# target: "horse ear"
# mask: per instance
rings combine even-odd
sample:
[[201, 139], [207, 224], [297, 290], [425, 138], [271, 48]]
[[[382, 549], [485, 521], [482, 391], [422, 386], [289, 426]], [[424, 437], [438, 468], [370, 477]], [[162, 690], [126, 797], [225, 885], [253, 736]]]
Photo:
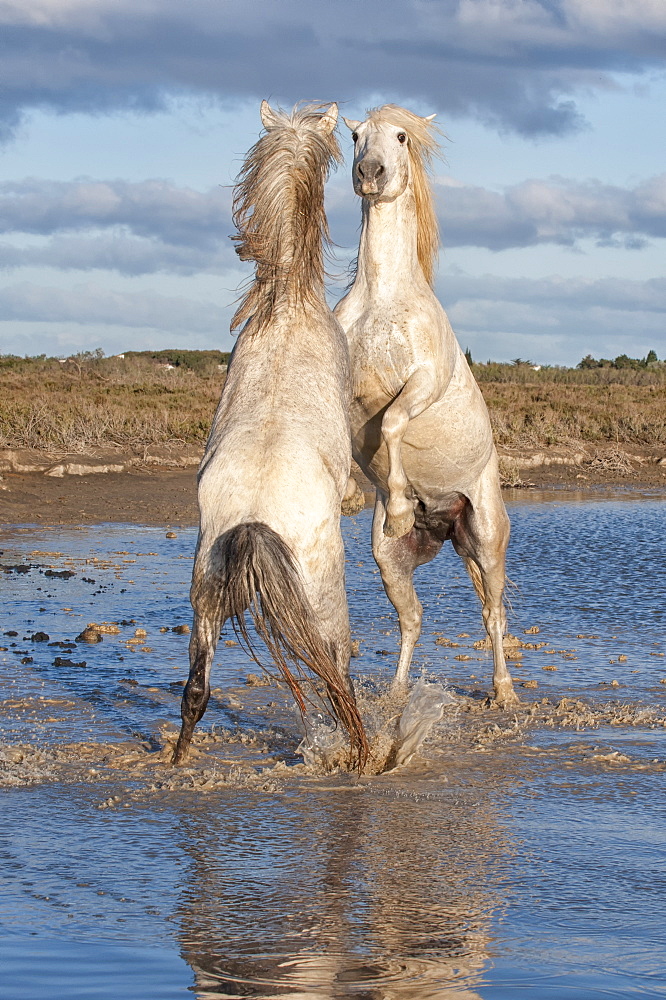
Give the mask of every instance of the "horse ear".
[[338, 107], [336, 103], [333, 103], [321, 117], [317, 125], [318, 129], [328, 135], [333, 131], [337, 123], [338, 117]]
[[436, 117], [436, 113], [435, 113], [428, 116], [425, 116], [424, 120], [428, 122], [429, 122], [433, 121]]
[[260, 108], [260, 115], [262, 123], [267, 130], [273, 127], [277, 124], [278, 120], [276, 115], [266, 100], [262, 100]]
[[343, 120], [345, 124], [351, 131], [355, 131], [360, 125], [362, 121], [348, 119], [343, 117]]

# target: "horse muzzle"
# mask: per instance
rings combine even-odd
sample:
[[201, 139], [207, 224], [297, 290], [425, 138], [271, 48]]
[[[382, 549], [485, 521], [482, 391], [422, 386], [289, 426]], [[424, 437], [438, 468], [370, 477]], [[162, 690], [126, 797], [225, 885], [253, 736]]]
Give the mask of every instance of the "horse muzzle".
[[354, 174], [354, 185], [357, 192], [363, 196], [376, 196], [381, 194], [386, 184], [386, 172], [383, 164], [378, 160], [364, 158], [356, 163]]

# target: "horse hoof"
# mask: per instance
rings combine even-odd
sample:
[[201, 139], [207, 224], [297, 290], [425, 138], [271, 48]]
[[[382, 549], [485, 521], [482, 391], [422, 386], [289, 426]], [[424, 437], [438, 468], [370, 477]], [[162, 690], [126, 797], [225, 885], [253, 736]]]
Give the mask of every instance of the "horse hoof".
[[501, 708], [507, 708], [513, 705], [520, 704], [520, 698], [516, 693], [512, 686], [511, 687], [495, 692], [495, 703]]
[[397, 516], [393, 516], [387, 514], [384, 526], [384, 536], [391, 538], [400, 538], [407, 534], [413, 528], [415, 520], [413, 510], [410, 509], [407, 513]]

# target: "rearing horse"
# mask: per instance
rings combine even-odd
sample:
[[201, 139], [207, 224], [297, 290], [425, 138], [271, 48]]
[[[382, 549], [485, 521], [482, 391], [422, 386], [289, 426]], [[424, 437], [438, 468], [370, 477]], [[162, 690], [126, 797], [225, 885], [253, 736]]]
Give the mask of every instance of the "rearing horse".
[[413, 586], [413, 570], [433, 559], [449, 537], [465, 564], [483, 606], [483, 620], [492, 645], [494, 663], [493, 680], [496, 701], [504, 705], [517, 700], [503, 653], [505, 562], [510, 526], [500, 491], [498, 462], [485, 402], [431, 284], [439, 236], [428, 171], [432, 157], [438, 150], [433, 122], [392, 104], [371, 111], [364, 122], [346, 120], [354, 141], [353, 184], [362, 201], [362, 227], [354, 285], [334, 310], [349, 341], [352, 376], [351, 430], [354, 457], [377, 488], [372, 534], [373, 551], [388, 596], [399, 614], [402, 647], [393, 687], [406, 687], [411, 659], [421, 629], [422, 609]]
[[350, 389], [348, 348], [343, 331], [327, 305], [324, 293], [323, 243], [328, 235], [324, 206], [324, 184], [332, 161], [342, 159], [334, 133], [338, 107], [298, 106], [289, 114], [274, 111], [263, 101], [260, 114], [266, 131], [247, 155], [233, 196], [238, 256], [256, 261], [256, 276], [232, 320], [232, 329], [245, 322], [230, 360], [227, 377], [199, 471], [198, 492], [200, 527], [190, 594], [195, 615], [190, 646], [190, 671], [182, 702], [182, 725], [173, 760], [178, 764], [186, 755], [195, 725], [203, 715], [209, 698], [211, 665], [223, 622], [231, 617], [247, 645], [252, 648], [243, 613], [249, 610], [257, 631], [304, 713], [306, 697], [302, 685], [308, 671], [322, 681], [333, 713], [347, 729], [355, 761], [361, 769], [369, 751], [349, 676], [350, 636], [344, 576], [344, 552], [340, 529], [340, 506], [347, 487], [351, 456], [348, 409]]

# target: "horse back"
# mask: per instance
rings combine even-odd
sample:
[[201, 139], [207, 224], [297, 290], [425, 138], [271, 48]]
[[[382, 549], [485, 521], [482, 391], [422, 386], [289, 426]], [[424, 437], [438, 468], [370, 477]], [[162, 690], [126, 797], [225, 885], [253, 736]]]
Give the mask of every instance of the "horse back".
[[248, 337], [244, 330], [234, 352], [218, 409], [215, 415], [199, 475], [199, 503], [202, 515], [210, 513], [217, 522], [223, 516], [229, 523], [256, 518], [289, 535], [300, 531], [311, 532], [314, 524], [339, 517], [339, 508], [347, 483], [351, 458], [349, 419], [350, 382], [347, 346], [340, 326], [330, 314], [311, 317], [304, 332], [301, 325], [276, 324], [269, 337]]

